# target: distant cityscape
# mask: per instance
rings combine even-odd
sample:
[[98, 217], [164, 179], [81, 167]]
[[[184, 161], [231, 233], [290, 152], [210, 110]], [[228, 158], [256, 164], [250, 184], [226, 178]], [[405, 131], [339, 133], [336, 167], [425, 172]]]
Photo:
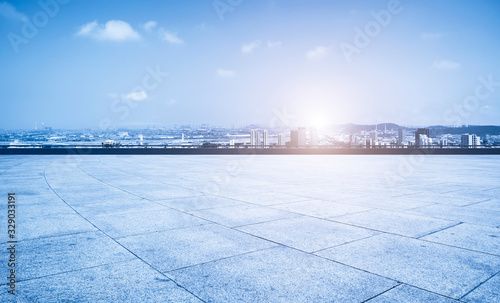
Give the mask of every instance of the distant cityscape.
[[82, 130], [59, 130], [43, 125], [39, 128], [28, 130], [0, 130], [0, 144], [4, 147], [30, 145], [100, 145], [104, 147], [129, 146], [147, 146], [164, 145], [194, 147], [293, 147], [306, 146], [317, 147], [321, 146], [378, 148], [395, 147], [477, 147], [500, 146], [500, 126], [476, 126], [466, 125], [458, 127], [436, 126], [421, 128], [404, 127], [391, 123], [371, 125], [344, 124], [322, 129], [308, 127], [268, 129], [253, 125], [241, 127], [212, 127], [207, 124], [196, 126], [185, 125], [166, 128], [97, 130], [86, 129]]

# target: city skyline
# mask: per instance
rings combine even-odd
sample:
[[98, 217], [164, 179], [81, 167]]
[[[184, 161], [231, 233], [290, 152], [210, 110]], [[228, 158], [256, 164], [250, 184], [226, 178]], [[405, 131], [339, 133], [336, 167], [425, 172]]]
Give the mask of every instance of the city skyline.
[[500, 25], [500, 4], [494, 2], [450, 1], [335, 1], [232, 1], [203, 1], [194, 6], [180, 1], [115, 2], [46, 0], [39, 3], [24, 1], [0, 1], [0, 34], [5, 38], [0, 47], [3, 68], [0, 77], [3, 84], [2, 108], [3, 116], [0, 129], [32, 129], [37, 121], [61, 129], [97, 129], [209, 123], [213, 125], [254, 124], [269, 126], [313, 126], [319, 128], [328, 124], [372, 124], [390, 121], [402, 125], [498, 125], [500, 74], [496, 73], [500, 66], [500, 39], [496, 33]]

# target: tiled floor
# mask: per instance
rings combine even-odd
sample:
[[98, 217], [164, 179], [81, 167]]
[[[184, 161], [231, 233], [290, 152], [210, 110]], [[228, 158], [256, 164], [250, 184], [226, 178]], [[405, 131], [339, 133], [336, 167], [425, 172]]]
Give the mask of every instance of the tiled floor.
[[[147, 156], [0, 156], [0, 189], [4, 200], [0, 205], [1, 233], [0, 243], [7, 248], [7, 193], [16, 192], [16, 279], [17, 297], [7, 294], [7, 279], [0, 280], [0, 302], [157, 302], [500, 302], [500, 156], [427, 156], [415, 161], [409, 156]], [[1, 249], [1, 277], [8, 277], [8, 251]]]

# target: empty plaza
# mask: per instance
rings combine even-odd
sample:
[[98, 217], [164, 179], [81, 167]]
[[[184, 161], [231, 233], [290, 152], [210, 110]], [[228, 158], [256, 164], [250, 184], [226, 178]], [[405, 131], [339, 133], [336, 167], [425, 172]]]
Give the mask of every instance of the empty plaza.
[[[478, 155], [228, 155], [123, 155], [23, 156], [0, 156], [2, 239], [2, 285], [1, 302], [377, 302], [499, 302], [500, 295], [500, 156]], [[9, 294], [8, 201], [8, 193], [14, 194], [16, 207], [15, 246], [15, 296]]]

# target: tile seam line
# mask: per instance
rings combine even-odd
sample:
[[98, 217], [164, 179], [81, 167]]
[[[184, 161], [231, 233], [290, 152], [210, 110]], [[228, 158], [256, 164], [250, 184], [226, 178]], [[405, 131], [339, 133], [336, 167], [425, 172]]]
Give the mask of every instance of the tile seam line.
[[490, 201], [493, 198], [489, 198], [484, 200], [479, 201], [464, 205], [460, 206], [461, 207], [467, 207], [479, 204], [481, 203]]
[[124, 239], [130, 237], [135, 237], [153, 234], [159, 233], [163, 233], [171, 231], [176, 231], [184, 229], [194, 228], [211, 225], [215, 224], [211, 222], [206, 222], [206, 223], [195, 225], [185, 226], [173, 228], [158, 230], [151, 231], [134, 234], [132, 234], [116, 236], [115, 239], [119, 240], [120, 239]]
[[[208, 222], [207, 225], [210, 223], [220, 226], [227, 229], [231, 229], [231, 230], [249, 235], [253, 237], [262, 239], [268, 242], [279, 244], [281, 244], [270, 240], [253, 235], [234, 228], [214, 221], [207, 219], [185, 211], [181, 211], [168, 206], [163, 205], [156, 202], [155, 201], [140, 197], [123, 189], [115, 187], [116, 188], [120, 190], [128, 193], [135, 196], [153, 203], [164, 206], [165, 208], [174, 210], [196, 218], [201, 219]], [[89, 175], [91, 177], [104, 184], [114, 187], [114, 186], [103, 181], [91, 175]], [[80, 168], [77, 163], [77, 166], [83, 173], [88, 175], [88, 174]], [[249, 203], [247, 202], [243, 202], [252, 205], [257, 205], [255, 204]], [[280, 220], [285, 220], [283, 219], [277, 219]], [[65, 203], [67, 202], [63, 200]], [[149, 232], [152, 233], [154, 232]]]
[[500, 273], [500, 271], [498, 271], [492, 275], [469, 291], [459, 298], [459, 300], [461, 300], [468, 295], [474, 291], [482, 285], [484, 284], [491, 279]]
[[[57, 160], [55, 160], [46, 165], [44, 172], [44, 177], [45, 181], [51, 190], [69, 207], [77, 214], [82, 218], [101, 232], [107, 237], [120, 246], [148, 266], [161, 275], [171, 280], [171, 279], [156, 268], [141, 258], [136, 254], [127, 248], [118, 241], [109, 235], [82, 215], [75, 209], [70, 205], [61, 197], [60, 197], [58, 193], [53, 190], [51, 186], [48, 182], [46, 178], [46, 171], [49, 166]], [[183, 286], [174, 281], [173, 281], [176, 285], [195, 297], [201, 301], [206, 303], [206, 301], [202, 299]]]
[[[129, 172], [113, 167], [108, 164], [107, 164], [102, 161], [101, 162], [101, 157], [96, 158], [99, 162], [100, 163], [105, 166], [110, 170], [114, 171], [119, 172], [122, 174], [129, 176], [131, 175]], [[135, 176], [136, 177], [150, 181], [153, 181], [158, 182], [153, 179], [144, 177], [140, 175]], [[170, 186], [174, 186], [186, 189], [175, 184], [163, 182], [159, 182]], [[79, 166], [78, 161], [77, 159], [77, 166]], [[92, 177], [94, 177], [87, 173], [86, 174]], [[83, 170], [80, 166], [80, 170], [84, 171]], [[139, 169], [141, 168], [139, 167], [138, 167]]]
[[[42, 276], [28, 278], [23, 280], [16, 280], [16, 282], [23, 283], [35, 280], [44, 279], [44, 278], [56, 276], [69, 273], [76, 272], [84, 270], [96, 268], [110, 265], [123, 263], [130, 262], [136, 260], [136, 258], [130, 258], [130, 259], [113, 262], [105, 263], [87, 267], [84, 267], [76, 269], [50, 274]], [[4, 286], [8, 284], [0, 284]]]
[[330, 247], [323, 248], [316, 251], [311, 252], [311, 254], [314, 254], [327, 250], [341, 246], [350, 244], [356, 242], [368, 239], [375, 236], [380, 235], [380, 233], [376, 233], [378, 234], [371, 235], [361, 238], [353, 240], [340, 244], [335, 245]]
[[[398, 287], [400, 287], [404, 285], [423, 291], [449, 299], [456, 302], [463, 302], [459, 299], [453, 298], [449, 296], [432, 291], [428, 290], [424, 288], [420, 287], [410, 284], [403, 282], [400, 283], [400, 284], [392, 288], [391, 290], [395, 288]], [[379, 296], [383, 294], [383, 293], [380, 294], [368, 300], [363, 302], [364, 303], [369, 303], [370, 300], [374, 299]], [[386, 291], [386, 292], [390, 291], [390, 290]]]
[[[453, 222], [457, 222], [459, 220], [453, 220], [448, 218], [440, 217], [439, 217], [435, 215], [426, 216], [422, 214], [418, 213], [415, 213], [414, 210], [415, 209], [421, 208], [422, 207], [417, 207], [417, 208], [406, 210], [402, 212], [405, 213], [413, 215], [419, 215], [430, 218], [442, 220], [445, 220]], [[483, 224], [474, 223], [470, 221], [461, 221], [464, 223], [478, 226], [487, 227], [492, 227], [494, 228], [496, 226]], [[430, 205], [422, 206], [423, 209], [423, 207], [438, 205], [445, 205], [443, 204], [436, 203]], [[456, 206], [454, 207], [461, 208], [460, 206]], [[496, 212], [500, 213], [499, 211], [493, 211]], [[491, 210], [486, 210], [489, 211]]]
[[[421, 239], [423, 238], [448, 229], [458, 226], [463, 224], [465, 222], [459, 222], [455, 224], [444, 228], [439, 230], [436, 230], [424, 235], [416, 237], [415, 239], [422, 240], [427, 240], [425, 239]], [[433, 242], [435, 241], [431, 241], [429, 242]], [[427, 241], [429, 241], [428, 239]], [[438, 241], [437, 243], [439, 243]]]
[[[133, 193], [126, 190], [122, 188], [102, 180], [97, 177], [91, 175], [81, 168], [77, 160], [76, 165], [81, 172], [90, 177], [106, 185], [122, 191], [127, 193], [128, 194], [148, 201], [159, 205], [168, 207], [169, 208], [174, 209], [174, 208], [155, 202], [155, 200], [152, 200], [145, 198]], [[187, 190], [196, 192], [202, 194], [197, 196], [181, 197], [184, 198], [189, 198], [200, 197], [204, 195], [205, 195], [202, 191], [191, 189], [190, 188], [177, 186], [178, 187]], [[158, 182], [154, 180], [149, 178], [139, 177], [145, 180]], [[162, 184], [173, 186], [172, 184], [163, 182], [159, 182]], [[121, 170], [111, 168], [114, 170], [119, 171]], [[131, 175], [127, 173], [126, 173], [125, 174], [129, 176]], [[164, 199], [160, 201], [163, 201], [168, 199]], [[170, 198], [173, 199], [177, 199], [175, 198]], [[105, 165], [107, 164], [102, 163]]]
[[[358, 270], [364, 271], [368, 273], [373, 274], [387, 279], [391, 279], [377, 274], [354, 267], [329, 259], [324, 258], [324, 259], [341, 264], [347, 266], [351, 267]], [[441, 243], [437, 243], [429, 241], [426, 242], [428, 242], [453, 247], [461, 249], [465, 249], [464, 248], [447, 245]], [[284, 246], [286, 245], [284, 245], [280, 243], [274, 242], [264, 238], [258, 237], [258, 238], [278, 244], [282, 246]], [[408, 238], [415, 239], [411, 237], [394, 234], [394, 235]], [[223, 226], [227, 228], [233, 229], [233, 228], [225, 226], [216, 222], [212, 222], [214, 223]], [[255, 204], [243, 201], [240, 202], [242, 202], [255, 205], [262, 206], [262, 205]], [[328, 220], [326, 221], [331, 221], [342, 224], [346, 224], [345, 223], [333, 221], [334, 220]], [[297, 249], [296, 249], [292, 247], [286, 246], [290, 248], [293, 249], [300, 251], [302, 251]], [[313, 256], [315, 256], [323, 258], [323, 257], [315, 255]], [[474, 252], [482, 253], [484, 252], [481, 252], [476, 251]], [[416, 239], [418, 240], [424, 241], [426, 240]], [[408, 284], [409, 285], [413, 287], [415, 287], [415, 286]], [[98, 180], [98, 179], [92, 176], [90, 177], [92, 177]], [[325, 220], [326, 219], [320, 218], [317, 219], [321, 219]], [[251, 235], [255, 237], [255, 235], [249, 234]], [[103, 183], [107, 184], [108, 183], [104, 182]], [[384, 233], [388, 233], [386, 232], [381, 232]], [[301, 252], [308, 253], [303, 251]], [[438, 218], [436, 219], [440, 219], [442, 218]], [[349, 225], [351, 224], [347, 224], [345, 225]], [[362, 227], [360, 228], [364, 228], [366, 227]], [[237, 230], [241, 232], [243, 231]], [[153, 202], [154, 204], [154, 201], [150, 201]], [[357, 226], [355, 227], [360, 227], [358, 226]], [[374, 231], [379, 231], [377, 230], [376, 230]], [[468, 249], [467, 249], [465, 250], [470, 250]], [[443, 295], [439, 294], [440, 295], [442, 296]], [[103, 182], [100, 180], [98, 181], [100, 181]]]
[[[77, 167], [85, 174], [92, 178], [93, 178], [99, 182], [100, 182], [114, 188], [139, 198], [161, 206], [165, 208], [166, 209], [177, 211], [195, 218], [203, 220], [209, 222], [207, 225], [211, 223], [215, 224], [229, 229], [236, 230], [231, 227], [225, 225], [196, 215], [186, 211], [179, 210], [174, 208], [146, 198], [144, 198], [121, 188], [115, 186], [99, 179], [89, 174], [80, 168], [77, 163]], [[250, 204], [250, 203], [245, 202], [245, 203]], [[144, 212], [148, 212], [146, 211], [141, 211]], [[148, 232], [151, 233], [155, 233], [153, 232]], [[123, 237], [119, 237], [117, 238], [121, 238]], [[205, 224], [200, 224], [203, 225]], [[144, 233], [147, 234], [149, 233]]]
[[406, 285], [431, 293], [451, 299], [457, 301], [461, 299], [456, 299], [440, 293], [427, 289], [411, 284], [401, 281], [398, 280], [394, 278], [383, 276], [379, 274], [371, 272], [370, 271], [355, 267], [351, 265], [343, 263], [342, 262], [331, 259], [326, 258], [319, 255], [313, 255], [342, 265], [358, 270], [383, 278], [402, 284]]
[[[23, 239], [21, 240], [17, 240], [17, 243], [27, 242], [31, 241], [42, 240], [57, 238], [69, 236], [78, 235], [89, 233], [97, 233], [100, 231], [96, 230], [90, 230], [88, 231], [76, 232], [67, 234], [63, 234], [51, 236], [46, 236], [34, 238]], [[4, 243], [0, 243], [1, 244], [7, 244], [7, 242], [2, 242]]]
[[335, 260], [329, 259], [320, 255], [312, 254], [314, 253], [309, 252], [281, 243], [248, 233], [249, 232], [241, 231], [242, 232], [267, 241], [277, 244], [282, 247], [283, 247], [297, 251], [311, 256], [316, 257], [345, 266], [350, 268], [370, 274], [375, 276], [389, 280], [390, 280], [397, 283], [401, 283], [401, 281], [375, 273], [369, 271], [364, 269], [358, 268], [354, 266], [343, 263]]
[[366, 300], [362, 301], [362, 303], [364, 303], [369, 302], [369, 301], [382, 295], [400, 286], [404, 284], [401, 282], [398, 283], [398, 284], [378, 294], [369, 298]]
[[216, 259], [203, 262], [195, 264], [189, 265], [174, 269], [172, 269], [164, 271], [165, 274], [174, 273], [172, 272], [188, 269], [193, 267], [200, 266], [229, 259], [237, 257], [260, 252], [274, 249], [280, 246], [283, 246], [280, 244], [274, 243], [272, 243], [276, 245], [269, 247], [263, 248], [251, 251], [240, 253], [233, 255]]
[[[334, 220], [328, 219], [323, 219], [325, 220], [333, 222], [347, 225], [355, 227], [362, 228], [374, 231], [380, 232], [381, 234], [385, 234], [402, 237], [404, 238], [416, 240], [439, 245], [450, 247], [463, 250], [489, 255], [497, 257], [500, 257], [500, 255], [490, 253], [481, 251], [479, 251], [467, 248], [455, 246], [453, 245], [436, 242], [424, 239], [411, 237], [412, 236], [403, 235], [390, 232], [382, 231], [374, 229], [363, 227], [356, 225], [340, 222]], [[465, 222], [460, 222], [463, 223]]]
[[[108, 167], [113, 170], [118, 171], [128, 176], [132, 175], [129, 172], [118, 169], [111, 166], [101, 161], [101, 157], [98, 157], [98, 161], [107, 167]], [[175, 184], [163, 182], [159, 182], [168, 185], [173, 186], [184, 189], [189, 190], [193, 190], [176, 184]], [[137, 177], [150, 181], [158, 182], [151, 178], [147, 178], [143, 176], [139, 175], [137, 175]], [[195, 190], [196, 191], [201, 193], [201, 191]], [[84, 170], [79, 167], [81, 171], [82, 170], [83, 171]], [[77, 161], [77, 166], [79, 166], [78, 162]], [[180, 177], [178, 177], [182, 179], [184, 178]], [[138, 167], [139, 169], [141, 168], [139, 167]]]
[[[478, 253], [490, 255], [494, 256], [499, 257], [500, 255], [497, 255], [489, 253], [461, 247], [451, 245], [442, 243], [435, 242], [427, 240], [399, 234], [380, 230], [347, 223], [334, 220], [337, 217], [329, 218], [322, 218], [314, 216], [302, 214], [292, 211], [280, 210], [299, 215], [297, 218], [303, 217], [307, 217], [322, 220], [336, 223], [377, 232], [381, 234], [387, 234], [426, 242], [450, 247], [458, 249], [466, 250]], [[217, 222], [213, 221], [191, 214], [191, 215], [211, 222], [228, 228], [234, 229], [234, 227], [230, 227]], [[240, 201], [248, 204], [260, 206], [276, 210], [276, 208], [255, 204], [248, 202]], [[456, 223], [457, 221], [447, 219], [439, 218], [435, 218], [433, 219], [437, 219]], [[272, 220], [273, 221], [277, 221], [293, 219], [295, 218], [285, 218], [286, 219], [282, 219]], [[408, 214], [423, 217], [428, 217], [418, 214], [408, 213]], [[250, 224], [248, 225], [256, 225], [264, 223], [262, 222], [258, 223]], [[407, 213], [403, 212], [403, 214], [407, 214]], [[465, 222], [459, 222], [460, 224]], [[228, 207], [233, 207], [232, 205]], [[271, 240], [265, 239], [269, 241]], [[430, 217], [428, 218], [434, 218]]]

